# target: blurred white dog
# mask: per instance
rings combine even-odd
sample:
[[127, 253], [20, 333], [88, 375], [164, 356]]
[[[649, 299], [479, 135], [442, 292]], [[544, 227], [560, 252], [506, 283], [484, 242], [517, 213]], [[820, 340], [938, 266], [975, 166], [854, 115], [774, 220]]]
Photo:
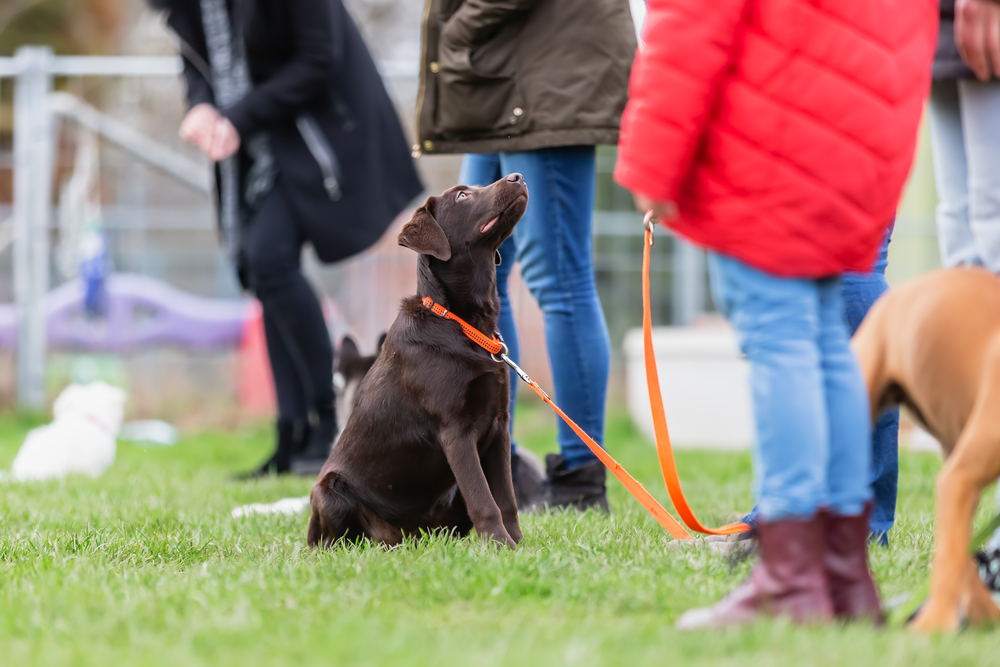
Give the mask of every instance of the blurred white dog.
[[32, 430], [27, 436], [12, 465], [11, 479], [22, 481], [62, 478], [69, 474], [85, 474], [97, 477], [106, 471], [114, 462], [116, 450], [116, 438], [122, 425], [126, 395], [123, 390], [101, 382], [94, 382], [86, 385], [72, 384], [63, 391], [53, 405], [54, 420], [51, 424]]

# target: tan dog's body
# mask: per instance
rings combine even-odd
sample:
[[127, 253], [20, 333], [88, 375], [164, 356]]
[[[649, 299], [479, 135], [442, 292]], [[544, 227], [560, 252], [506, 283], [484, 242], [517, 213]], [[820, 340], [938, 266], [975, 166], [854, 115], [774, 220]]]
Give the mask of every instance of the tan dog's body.
[[973, 517], [984, 488], [1000, 476], [1000, 278], [982, 269], [953, 269], [929, 273], [899, 287], [877, 302], [855, 335], [854, 345], [867, 383], [874, 415], [893, 404], [904, 404], [921, 424], [941, 442], [947, 460], [937, 480], [936, 544], [930, 597], [913, 624], [916, 631], [957, 630], [961, 613], [972, 623], [1000, 620], [1000, 612], [980, 580], [969, 552]]

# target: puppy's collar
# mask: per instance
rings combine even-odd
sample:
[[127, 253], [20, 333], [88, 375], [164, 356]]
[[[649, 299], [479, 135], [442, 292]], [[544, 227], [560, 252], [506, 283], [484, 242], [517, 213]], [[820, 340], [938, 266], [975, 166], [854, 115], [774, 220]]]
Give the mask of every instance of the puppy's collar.
[[429, 297], [423, 297], [422, 302], [425, 307], [435, 314], [443, 318], [456, 321], [460, 326], [467, 337], [484, 349], [494, 355], [504, 350], [505, 346], [502, 341], [495, 337], [489, 338], [459, 317], [442, 306], [436, 303]]

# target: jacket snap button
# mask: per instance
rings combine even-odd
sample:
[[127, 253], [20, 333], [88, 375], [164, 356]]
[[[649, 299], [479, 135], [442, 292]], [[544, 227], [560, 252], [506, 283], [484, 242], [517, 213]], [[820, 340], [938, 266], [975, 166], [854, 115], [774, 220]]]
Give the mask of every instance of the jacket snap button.
[[509, 119], [509, 123], [513, 125], [517, 123], [518, 119], [516, 116], [511, 116]]
[[523, 110], [519, 107], [517, 107], [513, 109], [513, 114], [516, 116], [520, 116], [523, 114]]
[[433, 142], [429, 140], [425, 140], [423, 146], [424, 144], [424, 149], [429, 151], [433, 149]]
[[437, 62], [431, 62], [429, 66], [430, 71], [433, 73], [438, 73], [440, 68], [439, 63]]

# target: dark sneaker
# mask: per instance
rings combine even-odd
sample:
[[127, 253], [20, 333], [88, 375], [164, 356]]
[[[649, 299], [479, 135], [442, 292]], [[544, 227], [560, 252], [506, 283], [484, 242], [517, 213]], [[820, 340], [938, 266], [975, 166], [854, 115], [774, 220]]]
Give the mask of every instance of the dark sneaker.
[[511, 473], [518, 511], [530, 511], [545, 501], [545, 473], [538, 458], [531, 452], [523, 448], [517, 448], [511, 455]]
[[234, 475], [233, 480], [242, 481], [256, 479], [273, 475], [288, 474], [291, 470], [291, 460], [294, 451], [298, 449], [301, 441], [305, 434], [306, 424], [282, 420], [278, 420], [276, 427], [277, 433], [277, 442], [276, 449], [268, 459], [258, 467], [250, 471]]
[[544, 504], [549, 508], [556, 509], [570, 508], [584, 511], [591, 508], [601, 510], [605, 513], [610, 513], [606, 492], [606, 468], [598, 459], [567, 471], [562, 455], [550, 454], [546, 456], [546, 470], [547, 484]]

